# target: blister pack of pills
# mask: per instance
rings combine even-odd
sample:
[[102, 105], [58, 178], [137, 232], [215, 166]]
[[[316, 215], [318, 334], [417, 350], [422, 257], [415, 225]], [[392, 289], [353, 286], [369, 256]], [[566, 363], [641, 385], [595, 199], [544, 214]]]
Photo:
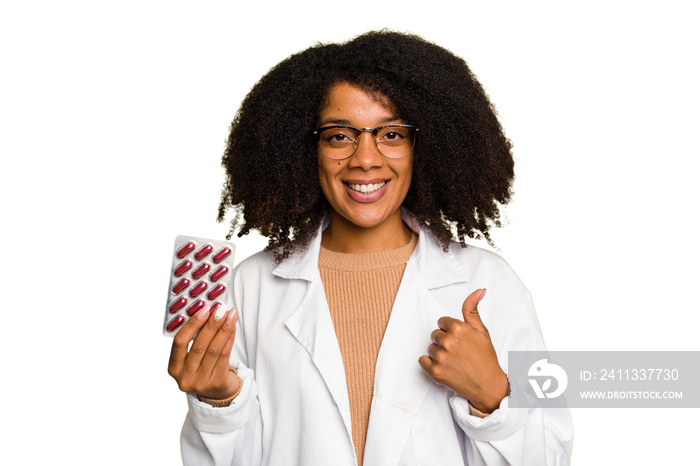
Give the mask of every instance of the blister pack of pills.
[[174, 336], [185, 321], [205, 307], [211, 314], [223, 306], [225, 310], [232, 307], [231, 282], [235, 247], [231, 242], [181, 235], [176, 238], [173, 250], [170, 280], [163, 329], [164, 336]]

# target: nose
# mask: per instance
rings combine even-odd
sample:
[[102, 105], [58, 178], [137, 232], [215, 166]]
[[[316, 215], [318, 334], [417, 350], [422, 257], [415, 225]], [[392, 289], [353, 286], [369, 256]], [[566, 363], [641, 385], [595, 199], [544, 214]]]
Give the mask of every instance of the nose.
[[374, 136], [371, 131], [363, 131], [360, 135], [357, 141], [357, 147], [355, 153], [349, 158], [348, 166], [360, 168], [366, 171], [372, 168], [381, 167], [384, 163], [384, 157], [379, 151], [375, 143]]

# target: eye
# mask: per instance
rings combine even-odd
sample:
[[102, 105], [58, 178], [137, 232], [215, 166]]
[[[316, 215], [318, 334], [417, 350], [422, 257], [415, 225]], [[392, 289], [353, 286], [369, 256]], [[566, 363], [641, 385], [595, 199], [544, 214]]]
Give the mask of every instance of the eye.
[[320, 141], [324, 144], [332, 146], [341, 146], [353, 144], [357, 135], [353, 129], [347, 128], [331, 128], [324, 130], [321, 134]]
[[348, 136], [342, 133], [331, 133], [333, 134], [328, 134], [326, 138], [325, 139], [330, 142], [340, 142], [349, 140]]
[[391, 140], [394, 139], [403, 138], [404, 136], [399, 133], [395, 131], [393, 131], [386, 133], [383, 137], [383, 139], [387, 139]]
[[388, 145], [400, 145], [405, 143], [410, 139], [411, 133], [409, 129], [397, 126], [388, 126], [383, 128], [378, 132], [377, 136], [378, 142]]

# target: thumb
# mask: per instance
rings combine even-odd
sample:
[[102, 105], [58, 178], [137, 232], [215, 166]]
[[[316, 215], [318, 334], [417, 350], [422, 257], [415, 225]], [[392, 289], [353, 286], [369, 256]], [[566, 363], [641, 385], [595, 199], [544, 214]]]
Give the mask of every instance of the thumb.
[[487, 330], [480, 318], [477, 306], [478, 304], [483, 298], [486, 292], [486, 289], [477, 289], [466, 298], [463, 304], [462, 311], [465, 323], [471, 325], [474, 329], [483, 333]]

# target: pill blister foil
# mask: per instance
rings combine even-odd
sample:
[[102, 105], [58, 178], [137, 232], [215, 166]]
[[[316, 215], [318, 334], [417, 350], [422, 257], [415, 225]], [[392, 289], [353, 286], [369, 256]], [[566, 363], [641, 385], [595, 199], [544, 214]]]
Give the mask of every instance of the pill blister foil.
[[232, 276], [235, 248], [234, 244], [230, 242], [183, 235], [178, 235], [175, 240], [173, 250], [168, 291], [163, 328], [164, 335], [172, 337], [192, 315], [204, 308], [212, 312], [221, 308], [228, 309], [232, 308]]

